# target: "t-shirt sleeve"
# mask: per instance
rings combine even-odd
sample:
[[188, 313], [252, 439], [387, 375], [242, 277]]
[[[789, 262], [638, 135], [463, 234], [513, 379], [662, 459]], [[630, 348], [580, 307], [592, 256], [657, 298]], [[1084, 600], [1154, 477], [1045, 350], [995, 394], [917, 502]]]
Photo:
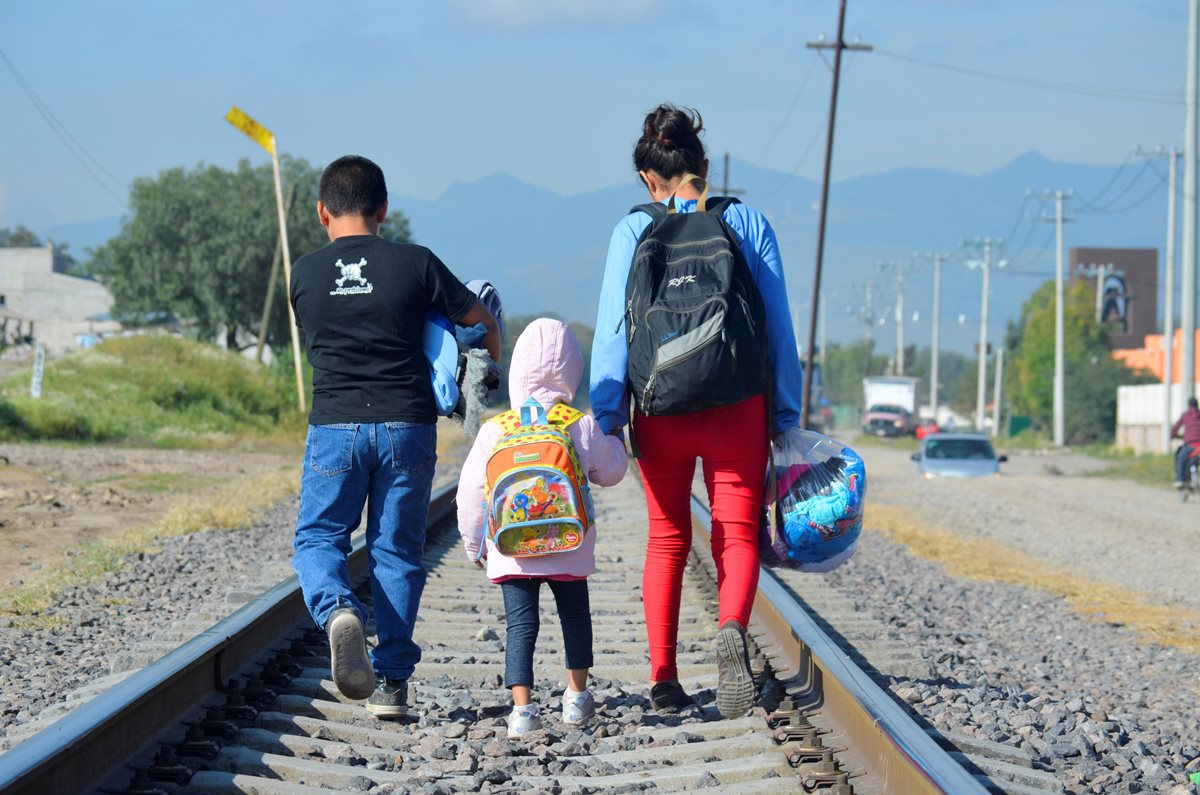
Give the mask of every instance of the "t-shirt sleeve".
[[424, 271], [424, 283], [426, 295], [430, 308], [456, 322], [469, 312], [477, 298], [447, 267], [437, 256], [429, 252]]

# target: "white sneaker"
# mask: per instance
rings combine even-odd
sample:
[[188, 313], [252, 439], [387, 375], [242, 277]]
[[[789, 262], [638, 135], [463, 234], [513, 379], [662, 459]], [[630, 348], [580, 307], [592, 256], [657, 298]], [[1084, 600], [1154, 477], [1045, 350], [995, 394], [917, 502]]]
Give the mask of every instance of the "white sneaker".
[[574, 693], [568, 690], [564, 693], [562, 701], [563, 707], [563, 723], [570, 725], [577, 725], [585, 723], [595, 715], [596, 703], [590, 691], [586, 690], [581, 693]]
[[525, 734], [543, 729], [537, 705], [531, 704], [523, 706], [515, 706], [507, 719], [507, 739], [518, 739]]

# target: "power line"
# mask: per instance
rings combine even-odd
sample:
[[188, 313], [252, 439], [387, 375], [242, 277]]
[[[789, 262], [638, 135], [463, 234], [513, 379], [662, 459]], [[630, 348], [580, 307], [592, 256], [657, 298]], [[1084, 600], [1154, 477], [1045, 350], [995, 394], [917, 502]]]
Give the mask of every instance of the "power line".
[[1143, 162], [1141, 168], [1123, 189], [1102, 206], [1097, 206], [1093, 201], [1088, 209], [1078, 209], [1077, 212], [1104, 212], [1108, 211], [1139, 182], [1150, 166], [1151, 161], [1147, 160]]
[[802, 77], [797, 88], [793, 99], [787, 111], [757, 159], [761, 161], [770, 149], [786, 125], [799, 102], [807, 82], [814, 70], [819, 59], [815, 56], [810, 59], [809, 68]]
[[1116, 172], [1094, 197], [1083, 201], [1083, 206], [1078, 208], [1077, 211], [1086, 211], [1095, 206], [1103, 195], [1115, 184], [1128, 165], [1132, 160], [1135, 154], [1135, 150], [1130, 150], [1126, 158], [1121, 164]]
[[126, 186], [116, 177], [75, 138], [68, 129], [53, 113], [48, 106], [36, 93], [4, 51], [0, 49], [0, 57], [13, 75], [20, 87], [55, 134], [75, 158], [106, 192], [124, 207], [128, 202], [115, 192], [107, 181], [103, 179], [100, 172], [107, 176], [112, 183], [125, 190]]
[[1172, 94], [1161, 92], [1129, 91], [1050, 81], [992, 72], [919, 58], [890, 51], [877, 49], [876, 52], [887, 57], [923, 66], [1000, 82], [1049, 91], [1110, 99], [1157, 104], [1184, 105], [1183, 99]]

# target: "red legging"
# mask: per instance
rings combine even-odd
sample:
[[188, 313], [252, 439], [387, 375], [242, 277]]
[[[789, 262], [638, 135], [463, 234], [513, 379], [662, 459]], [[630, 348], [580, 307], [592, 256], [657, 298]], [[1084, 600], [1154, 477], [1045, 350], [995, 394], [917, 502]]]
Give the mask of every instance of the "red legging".
[[643, 581], [643, 600], [650, 650], [652, 682], [677, 679], [676, 654], [682, 577], [691, 545], [690, 497], [696, 458], [702, 458], [704, 478], [712, 511], [712, 551], [717, 569], [720, 623], [733, 619], [745, 627], [749, 619], [759, 576], [758, 532], [767, 455], [767, 422], [764, 396], [760, 395], [732, 405], [684, 415], [658, 416], [634, 415], [634, 433], [642, 456], [639, 461], [647, 499], [649, 531]]

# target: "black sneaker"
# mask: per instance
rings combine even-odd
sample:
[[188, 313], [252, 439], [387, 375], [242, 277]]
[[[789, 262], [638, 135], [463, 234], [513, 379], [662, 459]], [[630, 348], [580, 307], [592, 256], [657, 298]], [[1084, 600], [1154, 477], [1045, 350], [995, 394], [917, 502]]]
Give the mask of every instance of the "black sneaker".
[[368, 699], [366, 707], [369, 712], [380, 718], [402, 718], [406, 716], [408, 708], [407, 693], [407, 680], [378, 677], [375, 683], [375, 689]]
[[365, 633], [362, 621], [355, 610], [349, 607], [341, 607], [332, 611], [326, 623], [326, 630], [329, 642], [333, 681], [340, 692], [348, 698], [358, 700], [369, 698], [375, 686], [375, 675], [367, 653]]
[[668, 680], [656, 683], [651, 687], [650, 699], [652, 708], [659, 714], [675, 714], [681, 710], [695, 706], [693, 699], [687, 694], [677, 680]]
[[753, 705], [756, 691], [749, 660], [745, 630], [735, 621], [730, 620], [721, 626], [716, 639], [716, 647], [718, 662], [718, 684], [716, 702], [720, 714], [727, 719], [740, 717], [748, 712]]

